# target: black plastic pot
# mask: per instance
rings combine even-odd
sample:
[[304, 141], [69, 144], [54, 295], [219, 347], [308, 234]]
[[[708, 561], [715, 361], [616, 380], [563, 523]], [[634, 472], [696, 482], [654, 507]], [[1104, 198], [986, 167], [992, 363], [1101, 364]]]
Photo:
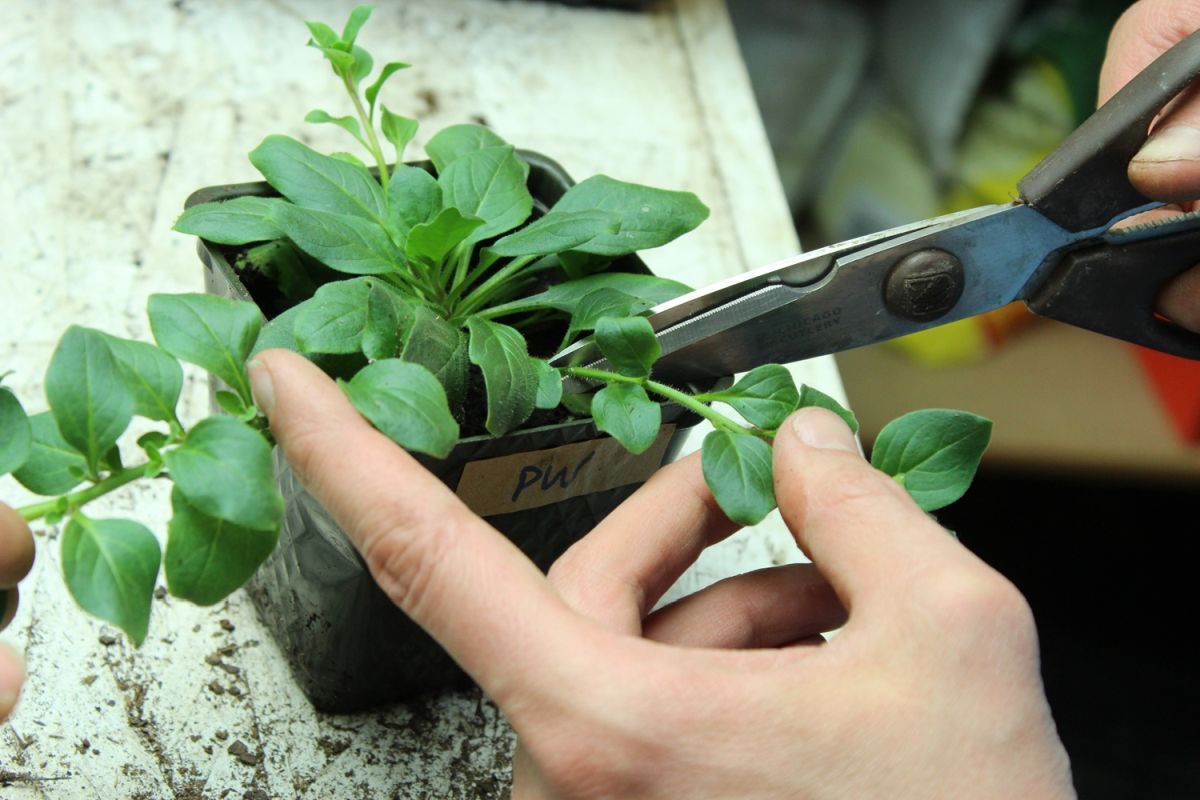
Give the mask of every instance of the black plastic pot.
[[[287, 505], [278, 547], [247, 586], [261, 617], [288, 658], [294, 676], [316, 708], [327, 711], [350, 711], [469, 681], [449, 656], [389, 600], [373, 581], [363, 560], [322, 506], [306, 492], [276, 448], [276, 478]], [[700, 419], [673, 403], [663, 406], [664, 429], [657, 444], [639, 458], [627, 455], [587, 419], [512, 432], [504, 437], [478, 436], [463, 439], [443, 461], [417, 454], [420, 461], [544, 570], [563, 552], [638, 488], [655, 469], [675, 457], [689, 428]], [[201, 240], [198, 248], [209, 293], [255, 301], [226, 257], [227, 249]], [[536, 153], [520, 151], [531, 166], [528, 183], [536, 207], [545, 212], [573, 183], [558, 164]], [[250, 194], [274, 195], [268, 183], [217, 186], [194, 193], [187, 206]], [[630, 256], [617, 266], [624, 271], [649, 272], [641, 260]]]

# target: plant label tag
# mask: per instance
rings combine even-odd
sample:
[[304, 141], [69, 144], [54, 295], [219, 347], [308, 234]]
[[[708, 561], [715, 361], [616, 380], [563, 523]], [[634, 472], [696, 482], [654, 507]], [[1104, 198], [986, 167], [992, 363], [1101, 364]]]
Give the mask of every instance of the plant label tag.
[[663, 425], [653, 444], [645, 451], [636, 455], [629, 453], [616, 439], [604, 438], [568, 444], [553, 448], [476, 461], [466, 464], [456, 490], [458, 497], [478, 515], [485, 517], [549, 505], [563, 500], [645, 481], [661, 466], [665, 451], [676, 425]]

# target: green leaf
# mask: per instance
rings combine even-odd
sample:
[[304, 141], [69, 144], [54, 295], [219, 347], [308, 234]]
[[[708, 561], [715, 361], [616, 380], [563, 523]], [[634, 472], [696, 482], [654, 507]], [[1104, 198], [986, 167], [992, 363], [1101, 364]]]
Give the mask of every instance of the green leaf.
[[97, 331], [72, 325], [64, 334], [57, 347], [47, 370], [45, 388], [47, 399], [62, 437], [84, 456], [90, 474], [94, 476], [101, 470], [105, 457], [129, 424], [133, 414], [133, 396], [122, 379], [118, 365], [101, 334]]
[[618, 232], [600, 235], [576, 248], [583, 252], [613, 257], [660, 246], [695, 228], [708, 217], [709, 209], [691, 192], [669, 191], [621, 181], [601, 175], [587, 179], [569, 189], [555, 204], [552, 211], [604, 211], [614, 213], [621, 220]]
[[358, 168], [369, 171], [370, 168], [365, 163], [362, 158], [352, 153], [345, 151], [337, 151], [329, 153], [330, 157], [343, 161]]
[[483, 371], [487, 396], [487, 415], [485, 426], [494, 436], [500, 436], [517, 427], [529, 417], [534, 407], [539, 382], [537, 372], [529, 357], [525, 340], [516, 329], [475, 316], [467, 318], [469, 337], [469, 359]]
[[359, 141], [363, 141], [360, 125], [355, 117], [349, 116], [334, 117], [324, 110], [314, 109], [306, 114], [304, 121], [319, 124], [326, 123], [335, 125], [347, 131]]
[[414, 225], [407, 235], [406, 254], [410, 260], [417, 260], [432, 266], [440, 265], [447, 254], [462, 242], [485, 222], [477, 217], [464, 217], [456, 208], [450, 207], [442, 210], [431, 222]]
[[369, 52], [360, 46], [355, 45], [351, 47], [352, 64], [351, 62], [350, 73], [354, 85], [358, 86], [361, 82], [371, 71], [373, 67], [373, 59]]
[[29, 457], [33, 446], [33, 435], [31, 423], [18, 398], [8, 388], [0, 387], [0, 475], [5, 475], [21, 467]]
[[537, 376], [538, 382], [535, 400], [535, 408], [542, 409], [552, 409], [558, 406], [563, 395], [563, 377], [561, 373], [544, 359], [533, 358], [532, 360]]
[[679, 282], [651, 275], [624, 273], [599, 273], [581, 279], [560, 283], [534, 295], [488, 309], [489, 317], [549, 308], [570, 312], [588, 295], [600, 289], [613, 289], [647, 302], [652, 306], [685, 294], [692, 289]]
[[563, 392], [560, 402], [574, 417], [586, 418], [592, 416], [592, 405], [594, 394], [579, 394], [568, 392]]
[[853, 433], [857, 434], [859, 430], [859, 424], [853, 412], [840, 404], [837, 400], [815, 388], [808, 385], [802, 385], [800, 392], [799, 407], [808, 407], [812, 406], [824, 408], [838, 414], [846, 423]]
[[433, 374], [422, 366], [397, 359], [385, 359], [368, 365], [348, 382], [340, 382], [355, 408], [377, 428], [391, 439], [407, 449], [429, 454], [439, 458], [445, 457], [457, 442], [459, 429], [449, 409], [445, 392]]
[[341, 40], [353, 45], [361, 29], [369, 18], [373, 10], [374, 6], [365, 4], [354, 7], [343, 29]]
[[182, 445], [164, 454], [165, 463], [176, 486], [195, 507], [204, 514], [255, 530], [276, 530], [282, 518], [283, 502], [274, 483], [271, 449], [261, 434], [242, 422], [229, 417], [215, 416], [200, 421], [188, 433]]
[[148, 431], [137, 438], [137, 445], [146, 453], [148, 457], [161, 463], [161, 449], [166, 446], [169, 441], [168, 435], [160, 431]]
[[321, 287], [312, 298], [297, 306], [300, 310], [296, 315], [293, 333], [297, 344], [303, 353], [350, 353], [359, 352], [362, 346], [363, 334], [367, 324], [368, 300], [374, 282], [364, 277], [330, 283]]
[[779, 427], [789, 414], [798, 409], [801, 396], [788, 369], [778, 364], [768, 364], [753, 369], [727, 389], [696, 396], [701, 401], [719, 401], [729, 405], [751, 424], [762, 429], [773, 430]]
[[368, 292], [366, 319], [361, 339], [361, 350], [371, 361], [395, 357], [400, 346], [402, 321], [410, 321], [414, 312], [410, 305], [403, 303], [389, 290], [378, 284], [372, 284]]
[[560, 265], [568, 280], [577, 280], [595, 273], [601, 272], [611, 264], [612, 260], [608, 257], [568, 250], [557, 254]]
[[197, 236], [216, 243], [234, 245], [279, 239], [284, 235], [269, 217], [272, 208], [284, 202], [280, 199], [246, 196], [219, 202], [204, 203], [185, 210], [175, 223], [172, 229], [178, 232]]
[[280, 135], [270, 135], [250, 153], [250, 160], [269, 183], [291, 202], [303, 208], [335, 214], [361, 217], [381, 223], [386, 216], [386, 203], [380, 185], [366, 169], [339, 159], [318, 153], [295, 139]]
[[449, 164], [439, 173], [438, 182], [442, 189], [444, 206], [457, 208], [464, 216], [481, 218], [486, 222], [467, 238], [469, 242], [477, 242], [511, 230], [525, 221], [532, 211], [532, 198], [525, 184], [527, 164], [517, 156], [511, 144], [477, 150], [461, 155]]
[[235, 394], [231, 392], [221, 390], [214, 393], [218, 407], [227, 414], [236, 418], [240, 418], [247, 413], [248, 409], [247, 405]]
[[622, 317], [635, 316], [652, 307], [651, 302], [615, 289], [601, 288], [587, 294], [575, 305], [567, 333], [564, 338], [564, 344], [568, 343], [581, 333], [593, 330], [602, 317]]
[[301, 304], [284, 312], [264, 325], [248, 358], [250, 358], [267, 349], [280, 348], [302, 354], [294, 334], [296, 320], [303, 309]]
[[731, 521], [744, 525], [754, 525], [761, 521], [776, 505], [773, 487], [771, 446], [756, 436], [717, 429], [705, 436], [702, 447], [702, 470], [706, 481], [718, 504]]
[[247, 402], [251, 401], [250, 387], [245, 370], [245, 362], [263, 325], [263, 315], [253, 303], [237, 301], [206, 294], [155, 294], [150, 296], [147, 307], [152, 332], [160, 347], [168, 353], [184, 361], [201, 367], [231, 387]]
[[370, 110], [373, 111], [379, 93], [386, 81], [396, 72], [410, 67], [409, 64], [398, 62], [390, 62], [383, 67], [375, 81], [365, 90], [365, 95], [369, 105]]
[[404, 151], [415, 135], [419, 125], [417, 120], [402, 116], [391, 112], [386, 106], [382, 106], [381, 129], [386, 139], [392, 144], [396, 151], [396, 162], [402, 161]]
[[403, 164], [397, 166], [389, 183], [388, 194], [389, 209], [388, 224], [395, 233], [399, 235], [398, 244], [403, 247], [403, 241], [414, 226], [431, 221], [442, 209], [442, 190], [434, 177], [423, 169]]
[[145, 342], [126, 339], [102, 333], [103, 338], [117, 363], [121, 377], [133, 398], [133, 413], [146, 418], [168, 422], [177, 421], [176, 408], [183, 385], [183, 371], [178, 361], [160, 348]]
[[504, 147], [507, 143], [502, 138], [489, 129], [482, 126], [471, 124], [456, 124], [442, 129], [430, 139], [425, 148], [427, 155], [433, 163], [440, 176], [447, 166], [459, 158], [472, 152], [487, 148]]
[[172, 595], [202, 606], [215, 604], [243, 585], [273, 551], [278, 539], [278, 530], [261, 530], [242, 526], [206, 515], [189, 502], [183, 492], [172, 490], [171, 500], [174, 513], [168, 525], [168, 535], [163, 564], [168, 588]]
[[319, 48], [331, 48], [335, 46], [339, 40], [339, 38], [335, 31], [327, 25], [323, 23], [315, 21], [305, 21], [305, 24], [309, 31], [312, 37], [312, 45]]
[[649, 398], [644, 388], [640, 385], [617, 382], [611, 382], [595, 394], [590, 407], [598, 429], [610, 434], [632, 453], [637, 454], [643, 452], [654, 443], [661, 425], [661, 408]]
[[65, 582], [76, 602], [86, 611], [119, 627], [138, 646], [144, 641], [148, 627], [152, 599], [160, 562], [160, 546], [152, 532], [137, 522], [119, 519], [94, 520], [78, 513], [72, 517], [62, 535], [62, 563]]
[[17, 481], [34, 493], [46, 496], [54, 496], [67, 493], [82, 481], [87, 470], [87, 463], [84, 457], [62, 438], [51, 412], [43, 412], [29, 417], [32, 439], [31, 450], [21, 467], [14, 471], [13, 475]]
[[397, 248], [382, 225], [360, 217], [282, 204], [271, 216], [281, 230], [303, 251], [334, 270], [355, 275], [397, 273], [405, 263], [403, 255]]
[[971, 483], [990, 438], [992, 424], [990, 420], [964, 411], [937, 409], [926, 409], [906, 414], [886, 424], [876, 439], [871, 458], [872, 465], [899, 481], [923, 510], [932, 511], [943, 507], [960, 498]]
[[597, 344], [614, 369], [621, 374], [639, 378], [648, 376], [653, 364], [661, 354], [661, 347], [648, 320], [642, 317], [603, 317], [596, 323], [595, 332]]
[[333, 46], [325, 47], [317, 47], [330, 62], [334, 73], [340, 77], [351, 75], [355, 67], [355, 58], [351, 53], [339, 46], [342, 42], [336, 42]]
[[600, 235], [615, 232], [619, 226], [619, 218], [607, 212], [591, 211], [575, 212], [551, 212], [516, 232], [500, 239], [488, 249], [502, 257], [552, 254], [575, 248]]
[[396, 357], [407, 362], [421, 365], [431, 371], [445, 389], [449, 404], [454, 408], [460, 407], [466, 394], [468, 375], [467, 337], [461, 329], [441, 318], [425, 305], [413, 305], [410, 317], [405, 318], [405, 313], [401, 311], [403, 331], [400, 350]]

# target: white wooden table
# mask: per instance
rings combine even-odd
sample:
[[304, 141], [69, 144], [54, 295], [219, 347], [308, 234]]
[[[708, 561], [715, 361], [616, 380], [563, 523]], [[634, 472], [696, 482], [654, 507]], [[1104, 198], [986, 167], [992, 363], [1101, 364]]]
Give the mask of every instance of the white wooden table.
[[[0, 370], [31, 412], [43, 410], [41, 376], [60, 332], [72, 322], [148, 339], [144, 308], [148, 292], [201, 290], [193, 240], [169, 231], [188, 193], [204, 185], [257, 179], [244, 155], [269, 132], [301, 136], [323, 149], [346, 149], [338, 131], [301, 122], [309, 108], [341, 109], [344, 98], [317, 51], [305, 48], [304, 18], [342, 24], [352, 2], [127, 1], [6, 0], [0, 7]], [[214, 608], [200, 609], [165, 596], [155, 602], [148, 641], [137, 651], [113, 630], [77, 611], [62, 584], [56, 529], [39, 524], [37, 565], [23, 585], [21, 611], [3, 638], [25, 652], [30, 677], [17, 713], [0, 730], [0, 795], [6, 798], [487, 798], [506, 794], [513, 739], [502, 716], [477, 690], [437, 696], [358, 715], [318, 715], [292, 683], [283, 660], [241, 592]], [[379, 60], [406, 60], [416, 67], [394, 78], [383, 96], [390, 107], [422, 119], [417, 145], [444, 124], [483, 119], [511, 142], [552, 155], [577, 177], [604, 172], [619, 178], [695, 191], [713, 210], [700, 230], [645, 257], [657, 272], [698, 285], [793, 253], [798, 246], [722, 0], [667, 0], [640, 14], [496, 0], [410, 0], [378, 8], [362, 39]], [[675, 597], [722, 576], [799, 557], [777, 517], [712, 549], [672, 592]], [[96, 504], [97, 515], [136, 514], [162, 532], [169, 509], [162, 487], [139, 487]], [[840, 397], [841, 387], [831, 358], [797, 366], [798, 377]], [[191, 374], [183, 409], [193, 419], [205, 408], [203, 377]], [[4, 479], [0, 497], [16, 505], [31, 499], [10, 479]]]

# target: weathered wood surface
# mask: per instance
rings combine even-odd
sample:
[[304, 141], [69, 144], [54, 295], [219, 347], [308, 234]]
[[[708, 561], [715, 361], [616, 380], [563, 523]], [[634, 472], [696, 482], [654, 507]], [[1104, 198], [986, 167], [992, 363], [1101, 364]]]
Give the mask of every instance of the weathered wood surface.
[[[290, 133], [325, 148], [346, 148], [337, 130], [303, 124], [308, 108], [340, 109], [344, 100], [316, 50], [305, 49], [304, 18], [342, 22], [351, 2], [191, 2], [11, 0], [0, 5], [0, 363], [29, 410], [42, 410], [41, 374], [62, 329], [73, 322], [145, 339], [144, 301], [150, 292], [202, 289], [193, 241], [169, 231], [189, 192], [202, 186], [257, 178], [244, 155], [268, 132]], [[300, 694], [242, 593], [206, 610], [164, 597], [156, 601], [149, 639], [137, 652], [113, 630], [77, 612], [61, 581], [56, 529], [37, 524], [38, 565], [23, 587], [22, 608], [4, 638], [25, 652], [31, 677], [16, 715], [0, 731], [0, 793], [6, 798], [204, 798], [497, 797], [506, 793], [513, 736], [499, 712], [477, 692], [461, 692], [353, 716], [318, 715]], [[663, 2], [640, 14], [496, 0], [411, 0], [379, 8], [363, 39], [379, 58], [408, 60], [416, 67], [394, 79], [384, 94], [389, 106], [422, 119], [417, 145], [445, 123], [483, 119], [512, 142], [553, 155], [577, 177], [597, 173], [695, 191], [714, 211], [701, 230], [646, 257], [656, 271], [697, 285], [793, 253], [797, 245], [724, 7], [719, 0]], [[726, 575], [798, 557], [776, 518], [710, 551], [673, 591], [674, 596]], [[97, 515], [136, 514], [162, 531], [168, 514], [163, 487], [138, 487], [96, 504]], [[832, 359], [820, 359], [797, 367], [800, 378], [841, 395]], [[183, 403], [186, 416], [195, 419], [205, 407], [203, 379], [191, 374]], [[0, 497], [16, 504], [29, 499], [10, 479], [2, 481]]]

